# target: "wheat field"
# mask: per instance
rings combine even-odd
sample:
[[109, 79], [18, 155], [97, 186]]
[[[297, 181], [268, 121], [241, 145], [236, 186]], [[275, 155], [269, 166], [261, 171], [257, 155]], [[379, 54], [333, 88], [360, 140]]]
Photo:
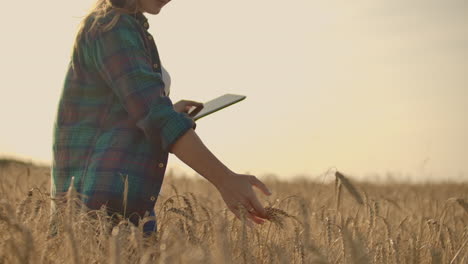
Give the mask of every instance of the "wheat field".
[[[268, 197], [259, 195], [270, 217], [266, 223], [251, 228], [228, 211], [216, 190], [206, 180], [178, 177], [169, 171], [166, 175], [161, 194], [156, 205], [158, 232], [149, 237], [143, 237], [141, 229], [123, 220], [113, 227], [104, 211], [94, 211], [95, 218], [78, 203], [69, 202], [60, 207], [60, 231], [57, 236], [49, 237], [49, 212], [50, 208], [49, 189], [50, 168], [6, 159], [0, 161], [0, 263], [250, 263], [468, 263], [468, 183], [414, 184], [389, 183], [380, 185], [353, 181], [351, 177], [339, 172], [333, 173], [331, 181], [324, 183], [301, 180], [287, 182], [273, 179], [264, 180], [274, 194]], [[68, 196], [70, 202], [76, 199], [76, 194], [70, 189]]]

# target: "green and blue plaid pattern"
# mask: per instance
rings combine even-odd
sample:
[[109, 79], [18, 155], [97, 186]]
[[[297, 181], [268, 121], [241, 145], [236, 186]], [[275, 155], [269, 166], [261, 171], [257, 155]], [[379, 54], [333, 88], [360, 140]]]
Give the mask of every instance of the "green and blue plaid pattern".
[[[65, 79], [54, 126], [53, 141], [52, 187], [51, 194], [53, 198], [66, 193], [73, 176], [75, 189], [83, 196], [82, 201], [91, 209], [98, 209], [105, 204], [110, 212], [117, 212], [131, 218], [132, 222], [153, 209], [161, 187], [167, 164], [169, 150], [176, 140], [191, 128], [195, 129], [196, 124], [187, 114], [176, 112], [169, 97], [165, 95], [159, 56], [154, 40], [148, 30], [149, 26], [146, 17], [141, 13], [123, 14], [112, 29], [104, 32], [86, 32], [93, 18], [89, 18], [84, 28], [85, 32], [77, 41], [77, 49], [73, 53]], [[117, 12], [112, 10], [101, 22], [109, 22]], [[126, 184], [128, 189], [124, 198], [124, 188]], [[127, 201], [125, 207], [123, 201], [125, 197]]]

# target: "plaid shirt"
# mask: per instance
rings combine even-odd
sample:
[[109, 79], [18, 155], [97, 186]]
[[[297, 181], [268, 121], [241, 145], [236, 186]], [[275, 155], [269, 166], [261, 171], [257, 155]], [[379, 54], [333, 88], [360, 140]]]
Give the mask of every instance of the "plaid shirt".
[[[91, 209], [98, 209], [105, 204], [110, 212], [118, 212], [127, 216], [137, 213], [141, 217], [154, 207], [164, 176], [168, 159], [168, 151], [173, 143], [188, 130], [196, 127], [195, 121], [186, 114], [176, 112], [169, 97], [165, 95], [161, 72], [161, 64], [156, 46], [152, 36], [148, 31], [149, 25], [142, 12], [131, 15], [123, 13], [113, 29], [104, 32], [86, 33], [77, 41], [78, 52], [74, 51], [67, 71], [54, 125], [54, 130], [51, 196], [56, 197], [66, 192], [73, 176], [75, 189], [83, 196], [82, 201]], [[125, 208], [123, 202], [125, 181], [129, 181]], [[112, 11], [101, 21], [105, 23], [111, 20], [117, 11]], [[92, 16], [85, 26], [85, 33], [89, 27]]]

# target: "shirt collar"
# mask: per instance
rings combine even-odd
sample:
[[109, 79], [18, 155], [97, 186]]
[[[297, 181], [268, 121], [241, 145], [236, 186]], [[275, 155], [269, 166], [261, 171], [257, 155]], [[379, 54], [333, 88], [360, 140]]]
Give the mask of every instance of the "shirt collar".
[[149, 25], [148, 20], [142, 12], [138, 12], [133, 15], [138, 21], [145, 29], [149, 29]]

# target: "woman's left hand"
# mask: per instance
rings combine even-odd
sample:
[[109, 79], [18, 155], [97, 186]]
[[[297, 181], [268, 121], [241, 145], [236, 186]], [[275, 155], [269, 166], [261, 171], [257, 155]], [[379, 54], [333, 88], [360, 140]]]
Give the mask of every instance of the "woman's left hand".
[[[247, 224], [251, 226], [253, 225], [248, 221], [252, 221], [258, 224], [262, 224], [268, 217], [267, 212], [258, 199], [253, 189], [253, 185], [260, 190], [266, 195], [271, 195], [271, 193], [266, 185], [257, 178], [256, 176], [243, 174], [238, 174], [228, 170], [225, 174], [219, 174], [217, 179], [212, 181], [212, 182], [220, 193], [227, 206], [239, 220], [243, 220], [242, 214], [246, 212]], [[247, 211], [242, 211], [244, 209]]]
[[181, 100], [173, 105], [176, 112], [183, 113], [188, 113], [191, 108], [194, 107], [199, 108], [193, 111], [195, 111], [199, 112], [203, 107], [203, 103], [198, 102], [194, 101], [186, 100]]

